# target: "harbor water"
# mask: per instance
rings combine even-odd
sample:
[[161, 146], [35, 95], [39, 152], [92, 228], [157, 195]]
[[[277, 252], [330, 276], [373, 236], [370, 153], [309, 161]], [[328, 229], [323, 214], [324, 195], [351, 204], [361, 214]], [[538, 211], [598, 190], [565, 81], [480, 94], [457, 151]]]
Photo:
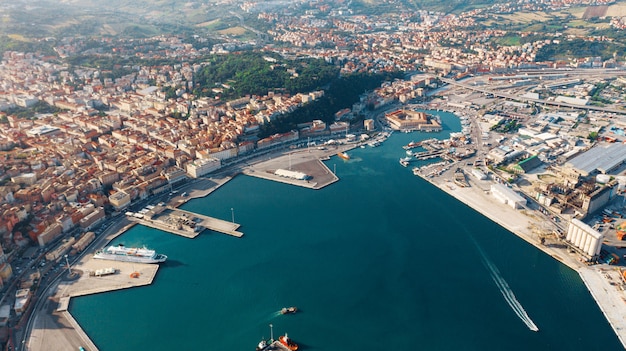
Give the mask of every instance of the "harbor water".
[[[272, 323], [275, 339], [286, 332], [304, 350], [610, 350], [622, 349], [620, 342], [576, 273], [412, 173], [397, 162], [406, 155], [401, 145], [435, 136], [445, 138], [449, 132], [461, 130], [459, 120], [449, 113], [440, 112], [445, 129], [440, 133], [396, 133], [379, 147], [351, 150], [348, 162], [335, 156], [326, 164], [335, 169], [340, 181], [318, 191], [240, 175], [207, 197], [191, 201], [181, 208], [231, 221], [232, 214], [246, 236], [240, 239], [206, 231], [193, 240], [138, 225], [114, 241], [130, 246], [144, 245], [170, 257], [161, 267], [153, 285], [72, 299], [70, 311], [101, 351], [159, 350], [253, 350], [262, 337], [269, 338]], [[280, 315], [281, 307], [298, 306], [298, 314]]]

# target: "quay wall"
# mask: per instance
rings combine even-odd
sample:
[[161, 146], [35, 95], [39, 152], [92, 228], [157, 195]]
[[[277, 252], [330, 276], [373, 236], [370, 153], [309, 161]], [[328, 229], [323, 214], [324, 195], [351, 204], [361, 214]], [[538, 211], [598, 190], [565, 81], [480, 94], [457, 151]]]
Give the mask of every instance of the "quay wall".
[[443, 179], [446, 175], [430, 178], [417, 174], [423, 179], [490, 219], [556, 260], [577, 272], [624, 347], [626, 350], [626, 298], [623, 293], [618, 292], [616, 288], [603, 278], [601, 268], [587, 266], [569, 254], [566, 250], [547, 247], [539, 244], [530, 229], [531, 224], [540, 220], [532, 219], [525, 214], [506, 205], [501, 204], [474, 184], [467, 188], [455, 188]]

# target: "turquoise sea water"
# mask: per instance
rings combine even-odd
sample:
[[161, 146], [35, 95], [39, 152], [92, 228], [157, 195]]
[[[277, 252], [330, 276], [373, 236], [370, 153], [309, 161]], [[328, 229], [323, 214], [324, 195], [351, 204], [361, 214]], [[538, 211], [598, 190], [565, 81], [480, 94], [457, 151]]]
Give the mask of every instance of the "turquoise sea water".
[[[395, 134], [380, 147], [352, 150], [350, 162], [333, 157], [327, 164], [342, 180], [322, 190], [315, 191], [240, 175], [206, 198], [191, 201], [182, 208], [229, 220], [232, 208], [245, 236], [239, 239], [207, 231], [192, 240], [138, 225], [113, 242], [149, 246], [169, 256], [151, 286], [72, 299], [70, 311], [102, 351], [151, 350], [253, 350], [261, 337], [269, 337], [269, 323], [273, 324], [275, 337], [286, 332], [305, 350], [617, 350], [622, 346], [577, 274], [486, 218], [400, 166], [397, 159], [404, 156], [402, 145], [438, 134]], [[441, 135], [460, 130], [460, 122], [450, 114], [441, 113], [446, 130]], [[279, 315], [279, 309], [286, 306], [297, 306], [301, 311], [293, 315]], [[529, 331], [524, 313], [540, 328], [540, 332]]]

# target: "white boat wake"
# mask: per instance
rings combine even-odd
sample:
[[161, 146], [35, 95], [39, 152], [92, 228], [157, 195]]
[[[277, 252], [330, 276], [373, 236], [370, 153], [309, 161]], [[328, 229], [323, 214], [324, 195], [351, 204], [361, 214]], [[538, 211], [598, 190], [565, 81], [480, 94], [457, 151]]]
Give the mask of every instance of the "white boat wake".
[[492, 278], [506, 301], [515, 313], [527, 326], [532, 331], [538, 332], [539, 329], [529, 316], [521, 304], [517, 299], [512, 290], [502, 276], [497, 268], [488, 258], [481, 248], [475, 243], [481, 256], [482, 261], [489, 271]]

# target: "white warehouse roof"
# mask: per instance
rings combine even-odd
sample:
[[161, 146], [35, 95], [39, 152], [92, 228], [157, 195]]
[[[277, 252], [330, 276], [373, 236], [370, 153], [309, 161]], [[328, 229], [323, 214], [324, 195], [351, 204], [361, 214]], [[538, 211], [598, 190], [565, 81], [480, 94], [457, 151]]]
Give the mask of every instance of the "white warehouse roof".
[[569, 161], [566, 165], [577, 170], [584, 175], [588, 175], [597, 170], [601, 173], [608, 173], [625, 161], [626, 161], [626, 144], [614, 143], [613, 144], [603, 145], [597, 145], [589, 150]]
[[301, 180], [305, 180], [310, 177], [307, 174], [300, 172], [282, 169], [278, 169], [273, 173], [276, 175], [283, 177]]

